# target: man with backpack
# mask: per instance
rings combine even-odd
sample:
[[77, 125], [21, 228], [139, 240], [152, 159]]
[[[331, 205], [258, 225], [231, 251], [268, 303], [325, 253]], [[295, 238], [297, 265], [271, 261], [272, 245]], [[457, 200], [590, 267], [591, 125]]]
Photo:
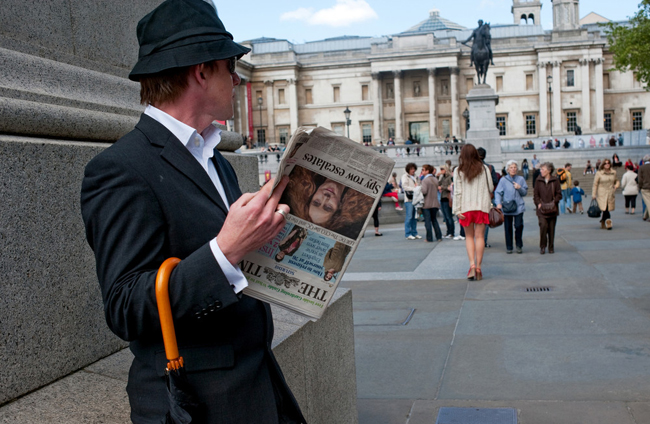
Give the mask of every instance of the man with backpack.
[[571, 163], [566, 163], [564, 168], [559, 168], [557, 171], [558, 178], [561, 184], [561, 188], [562, 198], [559, 205], [560, 213], [563, 214], [568, 213], [572, 213], [571, 204], [571, 194], [570, 194], [572, 187], [572, 177], [570, 171], [572, 167]]

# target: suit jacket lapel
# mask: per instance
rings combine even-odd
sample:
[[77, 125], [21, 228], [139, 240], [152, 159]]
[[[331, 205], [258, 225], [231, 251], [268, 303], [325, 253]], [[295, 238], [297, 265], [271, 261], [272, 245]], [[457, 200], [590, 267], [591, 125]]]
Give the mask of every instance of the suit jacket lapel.
[[228, 210], [212, 181], [208, 175], [198, 162], [181, 142], [161, 124], [148, 116], [143, 114], [140, 121], [136, 127], [138, 128], [147, 136], [151, 143], [163, 147], [161, 157], [186, 176], [190, 181], [196, 185], [227, 215]]
[[229, 165], [224, 157], [215, 149], [213, 158], [212, 159], [218, 174], [220, 180], [224, 188], [226, 195], [228, 203], [231, 205], [240, 197], [241, 193], [240, 193], [237, 181], [235, 181], [227, 175], [225, 171]]

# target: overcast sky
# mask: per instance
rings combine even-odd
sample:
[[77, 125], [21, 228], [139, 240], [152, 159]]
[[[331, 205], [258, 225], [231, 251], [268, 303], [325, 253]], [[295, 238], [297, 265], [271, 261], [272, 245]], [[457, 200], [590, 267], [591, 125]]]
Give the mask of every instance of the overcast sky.
[[[296, 43], [300, 43], [345, 35], [373, 36], [392, 35], [406, 30], [410, 27], [428, 18], [430, 9], [439, 9], [442, 17], [466, 27], [475, 27], [478, 19], [495, 24], [513, 24], [513, 19], [511, 11], [512, 0], [463, 0], [439, 2], [420, 0], [317, 0], [313, 1], [295, 0], [272, 1], [266, 0], [230, 1], [213, 0], [226, 27], [234, 35], [236, 42], [263, 37], [286, 39]], [[625, 20], [637, 11], [640, 0], [581, 0], [580, 5], [580, 18], [592, 11], [612, 20]], [[546, 29], [552, 29], [552, 4], [550, 0], [542, 0], [542, 26]]]

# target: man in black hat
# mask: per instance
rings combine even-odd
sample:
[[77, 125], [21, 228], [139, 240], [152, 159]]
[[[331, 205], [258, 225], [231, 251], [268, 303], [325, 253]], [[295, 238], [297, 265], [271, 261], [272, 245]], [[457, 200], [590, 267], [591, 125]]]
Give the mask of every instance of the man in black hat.
[[181, 258], [170, 279], [170, 297], [180, 352], [199, 405], [191, 423], [304, 423], [304, 419], [271, 350], [273, 323], [269, 305], [241, 294], [247, 283], [238, 265], [243, 256], [271, 240], [284, 225], [289, 206], [277, 203], [288, 179], [283, 180], [271, 197], [271, 182], [254, 194], [241, 194], [233, 168], [216, 149], [221, 133], [211, 122], [232, 118], [235, 89], [241, 81], [235, 70], [237, 60], [250, 50], [236, 43], [224, 27], [211, 4], [202, 0], [167, 0], [138, 22], [139, 59], [129, 77], [141, 83], [141, 100], [147, 106], [135, 129], [93, 159], [86, 168], [81, 195], [81, 208], [89, 244], [94, 251], [108, 325], [115, 334], [128, 341], [135, 356], [127, 385], [133, 423], [161, 423], [169, 409], [164, 378], [166, 363], [154, 290], [156, 271], [167, 257]]

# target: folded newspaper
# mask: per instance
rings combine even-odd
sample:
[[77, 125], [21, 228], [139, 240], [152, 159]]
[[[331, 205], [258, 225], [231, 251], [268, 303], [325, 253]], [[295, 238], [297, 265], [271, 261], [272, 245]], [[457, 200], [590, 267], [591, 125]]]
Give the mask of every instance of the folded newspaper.
[[285, 226], [275, 238], [258, 250], [247, 255], [239, 264], [249, 283], [243, 294], [278, 305], [314, 319], [320, 318], [327, 307], [361, 239], [364, 230], [380, 198], [395, 162], [386, 156], [324, 128], [300, 127], [291, 138], [279, 166], [278, 174], [288, 176], [290, 180], [279, 203], [289, 204], [290, 210]]

